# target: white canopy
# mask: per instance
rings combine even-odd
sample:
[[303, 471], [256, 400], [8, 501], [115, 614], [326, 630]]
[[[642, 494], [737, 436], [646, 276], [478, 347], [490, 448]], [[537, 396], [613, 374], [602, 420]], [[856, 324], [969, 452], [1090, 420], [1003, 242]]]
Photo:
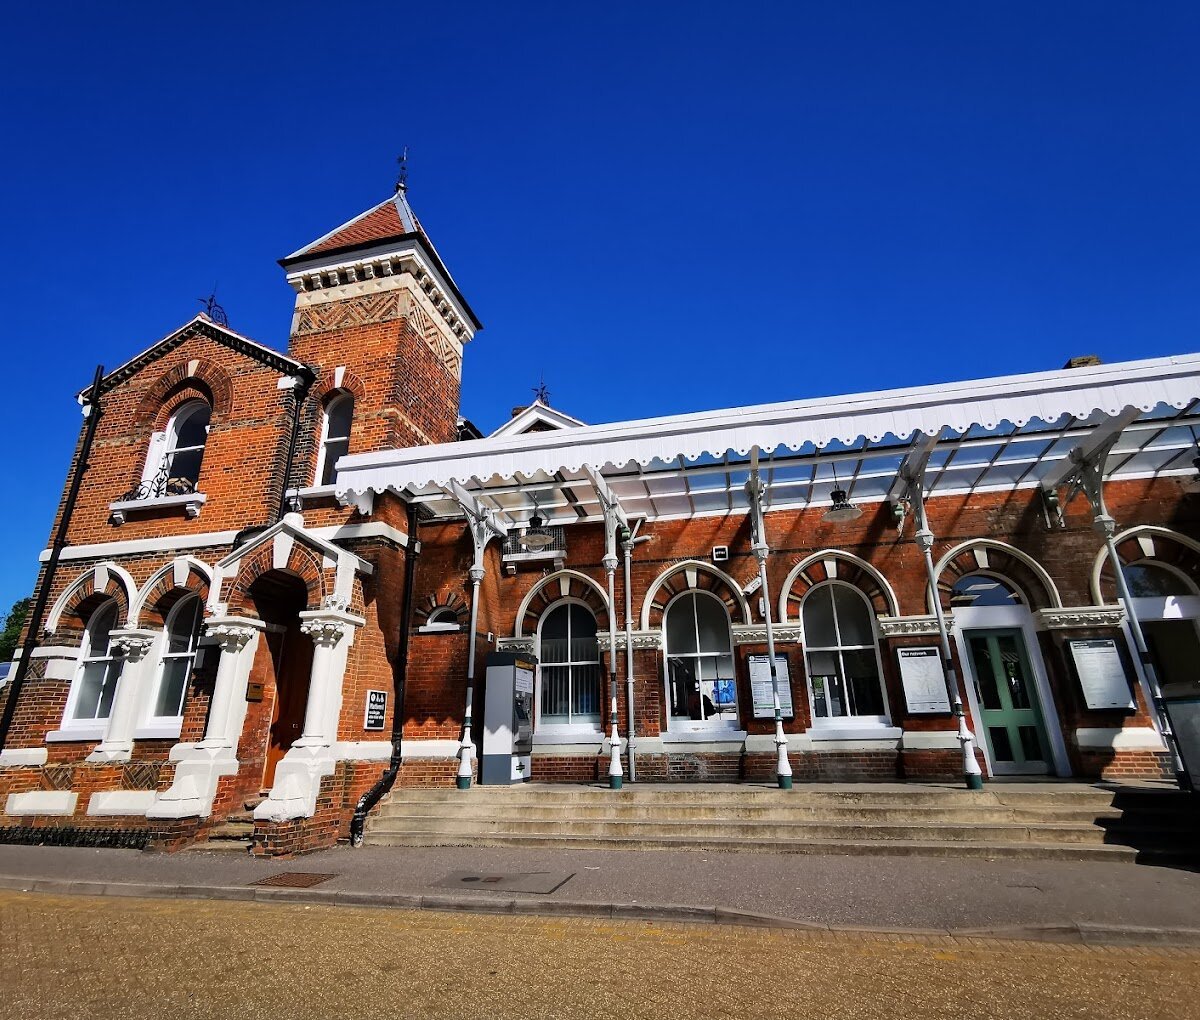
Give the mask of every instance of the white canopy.
[[926, 491], [933, 495], [1034, 486], [1064, 463], [1070, 451], [1098, 429], [1120, 427], [1121, 434], [1108, 460], [1108, 476], [1141, 477], [1191, 472], [1200, 388], [1200, 354], [964, 382], [687, 414], [348, 456], [339, 460], [336, 489], [342, 499], [390, 490], [428, 504], [437, 515], [456, 516], [459, 507], [447, 489], [455, 481], [511, 523], [522, 523], [536, 510], [555, 524], [601, 517], [600, 502], [583, 469], [585, 464], [601, 472], [629, 515], [659, 518], [744, 510], [750, 451], [757, 446], [771, 509], [826, 504], [836, 476], [853, 500], [868, 503], [888, 498], [906, 452], [918, 436], [937, 437], [926, 473]]

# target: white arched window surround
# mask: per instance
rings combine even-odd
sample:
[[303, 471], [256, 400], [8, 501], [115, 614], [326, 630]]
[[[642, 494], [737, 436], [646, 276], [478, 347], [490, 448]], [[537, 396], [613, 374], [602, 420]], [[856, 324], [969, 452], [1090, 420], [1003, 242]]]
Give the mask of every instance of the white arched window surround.
[[[535, 692], [535, 717], [543, 732], [548, 728], [596, 733], [600, 732], [602, 685], [602, 666], [597, 639], [597, 625], [594, 613], [581, 599], [565, 597], [550, 605], [539, 617], [537, 631], [537, 650], [540, 677]], [[543, 635], [547, 624], [560, 610], [567, 613], [567, 643], [564, 656], [550, 660]], [[581, 637], [575, 637], [573, 620], [582, 618], [571, 608], [576, 608], [591, 620], [590, 633]], [[555, 688], [556, 707], [565, 703], [567, 712], [546, 713], [549, 688]]]
[[[718, 595], [705, 589], [686, 589], [672, 598], [663, 612], [663, 642], [664, 694], [669, 729], [737, 729], [739, 725], [736, 692], [736, 673], [733, 658], [731, 622], [727, 605]], [[694, 713], [690, 704], [682, 701], [687, 692], [672, 691], [672, 659], [681, 659], [699, 681], [701, 697]], [[716, 680], [732, 681], [732, 703], [723, 703], [716, 696]], [[716, 611], [705, 614], [710, 628], [701, 627], [700, 605], [711, 607]], [[715, 712], [706, 711], [704, 697], [709, 699]], [[678, 639], [682, 633], [688, 638], [682, 645]], [[689, 618], [691, 623], [690, 634], [686, 634]], [[676, 618], [679, 613], [685, 614], [681, 621]]]
[[89, 617], [80, 649], [80, 656], [66, 705], [62, 722], [62, 729], [88, 731], [87, 736], [102, 737], [103, 724], [109, 717], [123, 662], [111, 649], [110, 633], [119, 626], [119, 606], [115, 599], [110, 598], [96, 607]]
[[[800, 611], [805, 670], [814, 729], [832, 725], [890, 725], [875, 617], [869, 601], [862, 591], [846, 582], [831, 580], [815, 585], [805, 594]], [[821, 633], [826, 621], [817, 617], [827, 603], [830, 610], [827, 631]], [[873, 669], [873, 676], [859, 673], [857, 684], [853, 673], [866, 668]], [[844, 596], [838, 606], [838, 593], [848, 593], [856, 602], [848, 602]], [[847, 613], [856, 615], [859, 604], [863, 615], [857, 619]]]
[[440, 607], [431, 612], [425, 624], [418, 629], [421, 633], [456, 632], [460, 630], [460, 626], [457, 612], [449, 607]]
[[322, 415], [321, 432], [315, 482], [319, 486], [331, 485], [335, 482], [337, 460], [349, 452], [350, 435], [354, 406], [354, 397], [349, 391], [339, 390], [326, 402]]
[[147, 707], [147, 718], [150, 724], [181, 721], [188, 684], [195, 662], [203, 623], [203, 602], [197, 594], [187, 594], [169, 612], [159, 648], [159, 656], [152, 696]]

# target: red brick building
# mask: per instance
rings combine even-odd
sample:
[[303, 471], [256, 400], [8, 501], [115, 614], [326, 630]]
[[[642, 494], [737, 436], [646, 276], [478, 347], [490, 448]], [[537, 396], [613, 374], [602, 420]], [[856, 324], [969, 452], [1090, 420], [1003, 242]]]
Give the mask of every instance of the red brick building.
[[331, 844], [393, 783], [464, 785], [478, 778], [485, 665], [491, 651], [534, 656], [532, 779], [574, 782], [921, 780], [1016, 774], [1159, 778], [1176, 774], [1171, 721], [1194, 770], [1200, 578], [1193, 425], [1200, 392], [1200, 356], [1078, 367], [1032, 375], [590, 426], [538, 401], [486, 438], [459, 416], [462, 352], [480, 325], [400, 192], [281, 262], [297, 297], [287, 357], [201, 315], [103, 378], [86, 472], [47, 596], [32, 655], [0, 695], [11, 721], [0, 752], [0, 831], [11, 837], [182, 846], [251, 811], [256, 853], [283, 853]]

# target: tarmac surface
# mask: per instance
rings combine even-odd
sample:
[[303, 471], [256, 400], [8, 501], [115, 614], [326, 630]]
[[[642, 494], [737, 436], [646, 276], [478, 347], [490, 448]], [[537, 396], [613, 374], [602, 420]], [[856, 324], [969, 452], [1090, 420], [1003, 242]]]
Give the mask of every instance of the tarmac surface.
[[[905, 932], [976, 933], [1045, 940], [1200, 945], [1200, 873], [1184, 869], [1111, 863], [887, 858], [662, 851], [552, 850], [497, 848], [340, 847], [288, 860], [255, 859], [246, 854], [188, 851], [170, 855], [123, 850], [2, 845], [0, 849], [0, 889], [168, 898], [289, 900], [294, 902], [506, 913], [623, 917]], [[328, 876], [309, 888], [256, 886], [251, 884], [287, 872]], [[455, 873], [465, 873], [473, 881], [457, 882]]]
[[1046, 944], [972, 937], [876, 935], [640, 921], [371, 910], [298, 904], [139, 899], [0, 892], [0, 1017], [72, 1018], [306, 1018], [344, 1017], [565, 1018], [888, 1018], [894, 1020], [1103, 1017], [1109, 1020], [1200, 1019], [1200, 949]]

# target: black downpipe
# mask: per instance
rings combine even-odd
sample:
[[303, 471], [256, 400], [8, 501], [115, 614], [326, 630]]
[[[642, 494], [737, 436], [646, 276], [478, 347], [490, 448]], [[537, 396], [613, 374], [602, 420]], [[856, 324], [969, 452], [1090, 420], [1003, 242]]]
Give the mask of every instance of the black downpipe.
[[0, 723], [0, 752], [5, 747], [20, 692], [25, 680], [37, 642], [61, 553], [66, 544], [67, 533], [83, 477], [86, 471], [95, 434], [101, 414], [100, 399], [103, 366], [98, 366], [88, 398], [88, 415], [79, 456], [53, 542], [35, 604], [28, 620], [26, 636], [16, 671], [8, 687], [8, 693]]
[[295, 375], [298, 381], [293, 390], [294, 400], [293, 423], [288, 448], [280, 495], [273, 523], [278, 523], [285, 515], [287, 508], [287, 494], [291, 479], [301, 422], [301, 409], [316, 378], [315, 373], [306, 366]]
[[416, 505], [410, 502], [407, 506], [408, 537], [406, 552], [405, 576], [402, 596], [401, 627], [397, 667], [394, 671], [393, 714], [389, 767], [375, 784], [358, 800], [350, 827], [350, 846], [357, 848], [362, 846], [366, 818], [379, 801], [392, 789], [402, 763], [402, 733], [404, 718], [404, 701], [409, 652], [409, 640], [413, 611], [413, 594], [417, 561], [421, 550], [417, 534], [418, 518]]

